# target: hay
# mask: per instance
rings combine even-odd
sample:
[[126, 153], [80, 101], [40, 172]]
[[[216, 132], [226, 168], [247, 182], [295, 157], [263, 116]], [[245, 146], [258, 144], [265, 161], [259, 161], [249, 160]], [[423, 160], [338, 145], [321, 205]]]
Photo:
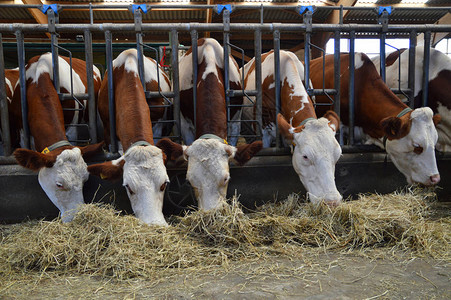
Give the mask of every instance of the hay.
[[94, 204], [85, 205], [71, 223], [63, 224], [60, 220], [29, 223], [2, 229], [0, 243], [0, 276], [24, 271], [76, 273], [123, 279], [136, 277], [157, 278], [169, 270], [190, 269], [198, 271], [213, 266], [227, 266], [230, 260], [234, 261], [265, 258], [277, 253], [292, 258], [299, 258], [305, 253], [315, 251], [347, 251], [373, 249], [384, 247], [391, 253], [402, 251], [418, 256], [426, 256], [449, 261], [451, 257], [451, 217], [431, 218], [435, 195], [429, 192], [406, 191], [385, 195], [361, 195], [357, 201], [347, 202], [335, 209], [331, 209], [325, 205], [315, 206], [303, 203], [297, 195], [292, 195], [284, 202], [267, 204], [248, 214], [244, 214], [236, 196], [230, 202], [214, 212], [194, 212], [182, 217], [173, 217], [168, 228], [147, 226], [132, 216], [122, 216], [110, 206]]

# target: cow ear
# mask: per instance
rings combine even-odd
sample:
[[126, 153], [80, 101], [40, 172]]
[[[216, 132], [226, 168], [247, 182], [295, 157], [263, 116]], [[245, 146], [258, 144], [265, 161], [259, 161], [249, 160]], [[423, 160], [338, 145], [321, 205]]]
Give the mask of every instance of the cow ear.
[[122, 160], [117, 164], [113, 164], [112, 160], [107, 162], [97, 164], [89, 165], [88, 168], [88, 172], [93, 175], [95, 175], [101, 178], [101, 179], [112, 180], [117, 180], [121, 178], [122, 178], [123, 172], [123, 168], [125, 161], [126, 160]]
[[100, 142], [100, 143], [88, 145], [83, 147], [79, 147], [82, 156], [84, 160], [88, 160], [94, 156], [96, 154], [101, 152], [104, 144], [104, 142]]
[[250, 144], [245, 144], [237, 147], [236, 153], [235, 154], [234, 159], [238, 165], [243, 165], [247, 162], [258, 152], [262, 149], [263, 145], [261, 141], [256, 141]]
[[52, 154], [45, 154], [37, 152], [32, 150], [24, 149], [18, 149], [14, 151], [14, 155], [18, 163], [19, 164], [24, 167], [34, 171], [38, 171], [42, 168], [46, 167], [49, 168], [53, 167], [53, 166], [56, 161], [56, 156]]
[[224, 148], [229, 157], [230, 158], [234, 158], [236, 154], [237, 150], [238, 149], [234, 147], [229, 145], [224, 145]]
[[323, 117], [329, 120], [329, 126], [335, 133], [339, 128], [340, 124], [340, 120], [338, 116], [334, 111], [330, 110], [328, 110], [324, 115]]
[[296, 133], [301, 132], [303, 128], [303, 126], [297, 127], [295, 128], [290, 125], [283, 116], [279, 113], [277, 116], [278, 125], [280, 132], [284, 138], [291, 141], [294, 140], [294, 135], [292, 134]]
[[388, 138], [389, 139], [399, 139], [405, 136], [408, 132], [410, 128], [410, 121], [408, 122], [403, 122], [402, 118], [396, 117], [388, 117], [386, 118], [385, 118], [380, 121], [380, 125]]
[[436, 127], [441, 121], [441, 115], [439, 114], [435, 114], [437, 115], [434, 115], [432, 119], [433, 119], [433, 122]]
[[182, 146], [183, 145], [178, 144], [167, 138], [162, 138], [164, 139], [160, 139], [156, 145], [159, 148], [164, 152], [169, 159], [170, 160], [175, 161], [180, 157], [184, 155], [184, 150]]

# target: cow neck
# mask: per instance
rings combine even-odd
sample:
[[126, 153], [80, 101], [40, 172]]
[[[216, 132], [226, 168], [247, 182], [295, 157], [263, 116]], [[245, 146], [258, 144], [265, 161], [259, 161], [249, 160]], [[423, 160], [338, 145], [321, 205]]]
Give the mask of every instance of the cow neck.
[[205, 134], [201, 136], [200, 135], [199, 139], [214, 139], [218, 140], [224, 144], [228, 144], [226, 139], [224, 139], [216, 135], [212, 134]]
[[197, 87], [196, 128], [196, 139], [205, 134], [212, 134], [217, 136], [224, 140], [227, 138], [227, 122], [225, 104], [225, 96], [223, 82], [224, 82], [222, 74], [223, 70], [216, 66], [219, 78], [212, 73], [210, 73], [202, 80], [206, 67], [205, 60], [199, 65], [199, 69], [197, 82], [198, 88]]
[[124, 154], [124, 157], [133, 147], [138, 146], [152, 146], [152, 144], [151, 144], [146, 141], [138, 141], [134, 143], [130, 145], [130, 146], [126, 151]]
[[152, 125], [150, 117], [150, 110], [146, 100], [143, 88], [138, 76], [133, 72], [127, 72], [123, 66], [114, 70], [115, 95], [116, 117], [116, 129], [117, 135], [122, 144], [124, 151], [127, 151], [134, 143], [143, 142], [153, 145], [153, 138]]
[[72, 146], [67, 140], [61, 140], [47, 147], [41, 151], [41, 153], [46, 154], [52, 151], [62, 147], [69, 146], [73, 147]]

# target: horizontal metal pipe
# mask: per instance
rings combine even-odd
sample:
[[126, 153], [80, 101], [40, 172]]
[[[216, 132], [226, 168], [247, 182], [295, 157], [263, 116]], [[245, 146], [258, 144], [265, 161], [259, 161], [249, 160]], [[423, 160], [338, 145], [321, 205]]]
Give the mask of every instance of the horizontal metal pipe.
[[323, 94], [333, 95], [337, 94], [337, 91], [334, 89], [312, 89], [308, 92], [314, 95], [325, 95]]
[[247, 91], [246, 89], [243, 93], [243, 90], [229, 90], [229, 93], [228, 93], [230, 97], [240, 97], [245, 95], [245, 94], [249, 96], [256, 96], [258, 92], [257, 90], [251, 90]]
[[173, 98], [175, 94], [174, 92], [156, 92], [146, 91], [145, 94], [146, 98], [158, 98], [162, 96], [160, 95], [164, 95], [164, 96], [169, 98]]
[[73, 100], [75, 96], [78, 100], [88, 100], [89, 98], [89, 94], [84, 93], [82, 94], [72, 94], [74, 95], [68, 94], [59, 94], [59, 96], [60, 100], [64, 101], [65, 100]]

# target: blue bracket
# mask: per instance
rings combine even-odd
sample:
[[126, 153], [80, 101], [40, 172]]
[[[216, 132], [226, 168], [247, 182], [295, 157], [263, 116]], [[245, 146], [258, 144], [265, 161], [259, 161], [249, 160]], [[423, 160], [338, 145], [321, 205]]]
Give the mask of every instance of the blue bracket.
[[56, 15], [57, 13], [58, 15], [58, 4], [54, 4], [46, 5], [42, 4], [40, 9], [43, 14], [46, 14], [48, 10], [48, 9], [52, 9]]
[[142, 12], [146, 14], [148, 12], [148, 8], [146, 4], [132, 4], [131, 7], [131, 11], [134, 13], [136, 10], [141, 9]]
[[302, 15], [304, 12], [309, 11], [313, 13], [314, 11], [313, 6], [300, 6], [298, 9], [300, 15]]
[[232, 10], [232, 6], [231, 4], [228, 4], [224, 5], [216, 5], [216, 8], [215, 9], [218, 14], [221, 14], [224, 9], [228, 10], [231, 14]]
[[378, 15], [383, 15], [381, 14], [385, 11], [387, 11], [388, 15], [390, 15], [393, 9], [393, 7], [391, 6], [382, 6], [378, 7]]

